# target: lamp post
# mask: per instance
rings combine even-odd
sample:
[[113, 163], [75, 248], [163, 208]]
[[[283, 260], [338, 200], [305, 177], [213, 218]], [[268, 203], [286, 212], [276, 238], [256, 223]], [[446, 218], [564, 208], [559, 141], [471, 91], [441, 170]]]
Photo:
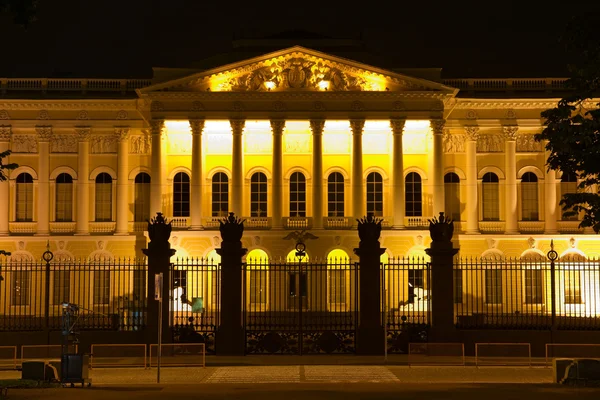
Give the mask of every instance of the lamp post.
[[50, 249], [49, 244], [49, 240], [47, 243], [46, 250], [42, 255], [42, 259], [46, 262], [45, 271], [45, 323], [44, 325], [45, 329], [49, 329], [50, 293], [50, 262], [53, 260], [54, 256]]
[[551, 327], [553, 331], [556, 326], [556, 289], [555, 262], [558, 258], [558, 253], [554, 249], [554, 244], [552, 239], [551, 242], [551, 250], [547, 253], [547, 257], [550, 261], [551, 273]]

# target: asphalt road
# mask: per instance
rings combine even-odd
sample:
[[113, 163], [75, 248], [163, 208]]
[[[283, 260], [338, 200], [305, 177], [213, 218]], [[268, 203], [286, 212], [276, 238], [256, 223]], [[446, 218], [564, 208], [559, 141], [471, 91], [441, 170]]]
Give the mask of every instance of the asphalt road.
[[75, 399], [94, 400], [118, 400], [125, 399], [129, 400], [202, 399], [286, 400], [307, 399], [313, 400], [338, 399], [348, 400], [363, 399], [376, 400], [391, 399], [482, 400], [506, 400], [511, 399], [544, 400], [563, 399], [567, 396], [577, 396], [577, 399], [598, 399], [600, 395], [600, 388], [573, 388], [547, 384], [409, 384], [387, 383], [295, 383], [243, 384], [152, 385], [116, 386], [94, 386], [86, 388], [30, 389], [10, 390], [8, 399], [65, 400]]

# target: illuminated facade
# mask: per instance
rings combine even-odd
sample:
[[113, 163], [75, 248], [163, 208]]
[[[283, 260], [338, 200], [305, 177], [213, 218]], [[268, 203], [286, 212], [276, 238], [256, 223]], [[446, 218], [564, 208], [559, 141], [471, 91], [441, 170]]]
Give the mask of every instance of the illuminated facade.
[[371, 212], [385, 220], [382, 241], [388, 256], [423, 255], [429, 242], [428, 219], [444, 211], [456, 221], [455, 240], [461, 256], [526, 257], [546, 255], [552, 238], [560, 256], [600, 257], [600, 247], [593, 232], [580, 229], [578, 220], [564, 220], [558, 204], [562, 193], [575, 190], [576, 181], [556, 171], [546, 171], [544, 146], [532, 137], [543, 129], [540, 112], [557, 104], [560, 79], [505, 79], [432, 81], [374, 67], [300, 47], [295, 47], [206, 71], [163, 70], [154, 81], [112, 80], [0, 79], [0, 151], [11, 149], [10, 161], [20, 165], [0, 187], [0, 248], [12, 252], [13, 259], [39, 259], [48, 242], [57, 256], [69, 258], [140, 256], [146, 245], [146, 220], [160, 210], [173, 222], [172, 244], [179, 257], [214, 256], [220, 241], [217, 222], [230, 211], [247, 219], [244, 246], [274, 259], [286, 259], [295, 243], [282, 239], [291, 230], [307, 229], [320, 238], [307, 243], [310, 259], [325, 259], [334, 250], [351, 256], [358, 242], [354, 219]]

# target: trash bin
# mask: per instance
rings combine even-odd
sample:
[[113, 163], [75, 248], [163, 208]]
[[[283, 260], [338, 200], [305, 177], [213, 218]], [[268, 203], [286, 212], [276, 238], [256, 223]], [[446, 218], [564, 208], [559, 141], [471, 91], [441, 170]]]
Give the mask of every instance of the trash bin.
[[91, 379], [89, 379], [89, 355], [85, 354], [63, 354], [61, 358], [61, 384], [71, 384], [73, 387], [75, 383], [81, 383], [83, 387], [86, 383], [89, 387], [91, 384]]

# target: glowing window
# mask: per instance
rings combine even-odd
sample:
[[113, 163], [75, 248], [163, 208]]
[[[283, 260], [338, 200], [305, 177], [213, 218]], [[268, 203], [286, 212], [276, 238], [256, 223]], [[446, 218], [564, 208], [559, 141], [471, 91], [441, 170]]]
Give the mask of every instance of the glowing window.
[[338, 172], [332, 172], [328, 177], [328, 217], [344, 217], [344, 178], [342, 174]]
[[22, 173], [17, 176], [16, 183], [16, 222], [22, 222], [33, 221], [33, 179], [31, 175], [27, 173]]
[[112, 221], [112, 177], [107, 173], [101, 173], [97, 175], [95, 182], [95, 221]]
[[383, 216], [383, 180], [381, 175], [376, 172], [371, 172], [367, 177], [366, 184], [367, 206], [367, 213], [376, 216]]
[[348, 291], [349, 290], [350, 270], [348, 267], [348, 256], [346, 252], [340, 249], [335, 249], [330, 252], [327, 257], [327, 294], [329, 311], [346, 311], [348, 307], [347, 300], [350, 297]]
[[410, 172], [406, 177], [405, 182], [405, 215], [408, 217], [413, 217], [422, 216], [422, 187], [421, 178], [419, 174], [414, 172]]
[[267, 217], [267, 179], [265, 174], [261, 172], [257, 172], [252, 175], [251, 180], [251, 217]]
[[142, 172], [136, 175], [134, 183], [134, 197], [134, 221], [139, 222], [143, 222], [147, 220], [150, 215], [150, 184], [151, 182], [150, 175]]
[[60, 173], [56, 179], [56, 188], [55, 199], [56, 203], [55, 207], [55, 220], [58, 222], [65, 222], [72, 221], [73, 195], [73, 184], [72, 177], [66, 173]]
[[221, 172], [217, 172], [212, 178], [212, 217], [226, 217], [228, 212], [229, 207], [228, 202], [229, 187], [228, 182], [228, 178], [226, 174]]
[[180, 172], [175, 175], [173, 182], [173, 217], [189, 217], [190, 213], [190, 179], [188, 175], [184, 172]]
[[290, 178], [290, 206], [289, 217], [306, 217], [306, 180], [303, 174], [299, 172], [294, 172]]
[[259, 249], [254, 249], [247, 254], [247, 267], [246, 274], [247, 284], [246, 288], [247, 292], [247, 300], [252, 310], [260, 311], [266, 309], [268, 302], [268, 296], [269, 276], [268, 265], [269, 261], [267, 253], [263, 250]]

